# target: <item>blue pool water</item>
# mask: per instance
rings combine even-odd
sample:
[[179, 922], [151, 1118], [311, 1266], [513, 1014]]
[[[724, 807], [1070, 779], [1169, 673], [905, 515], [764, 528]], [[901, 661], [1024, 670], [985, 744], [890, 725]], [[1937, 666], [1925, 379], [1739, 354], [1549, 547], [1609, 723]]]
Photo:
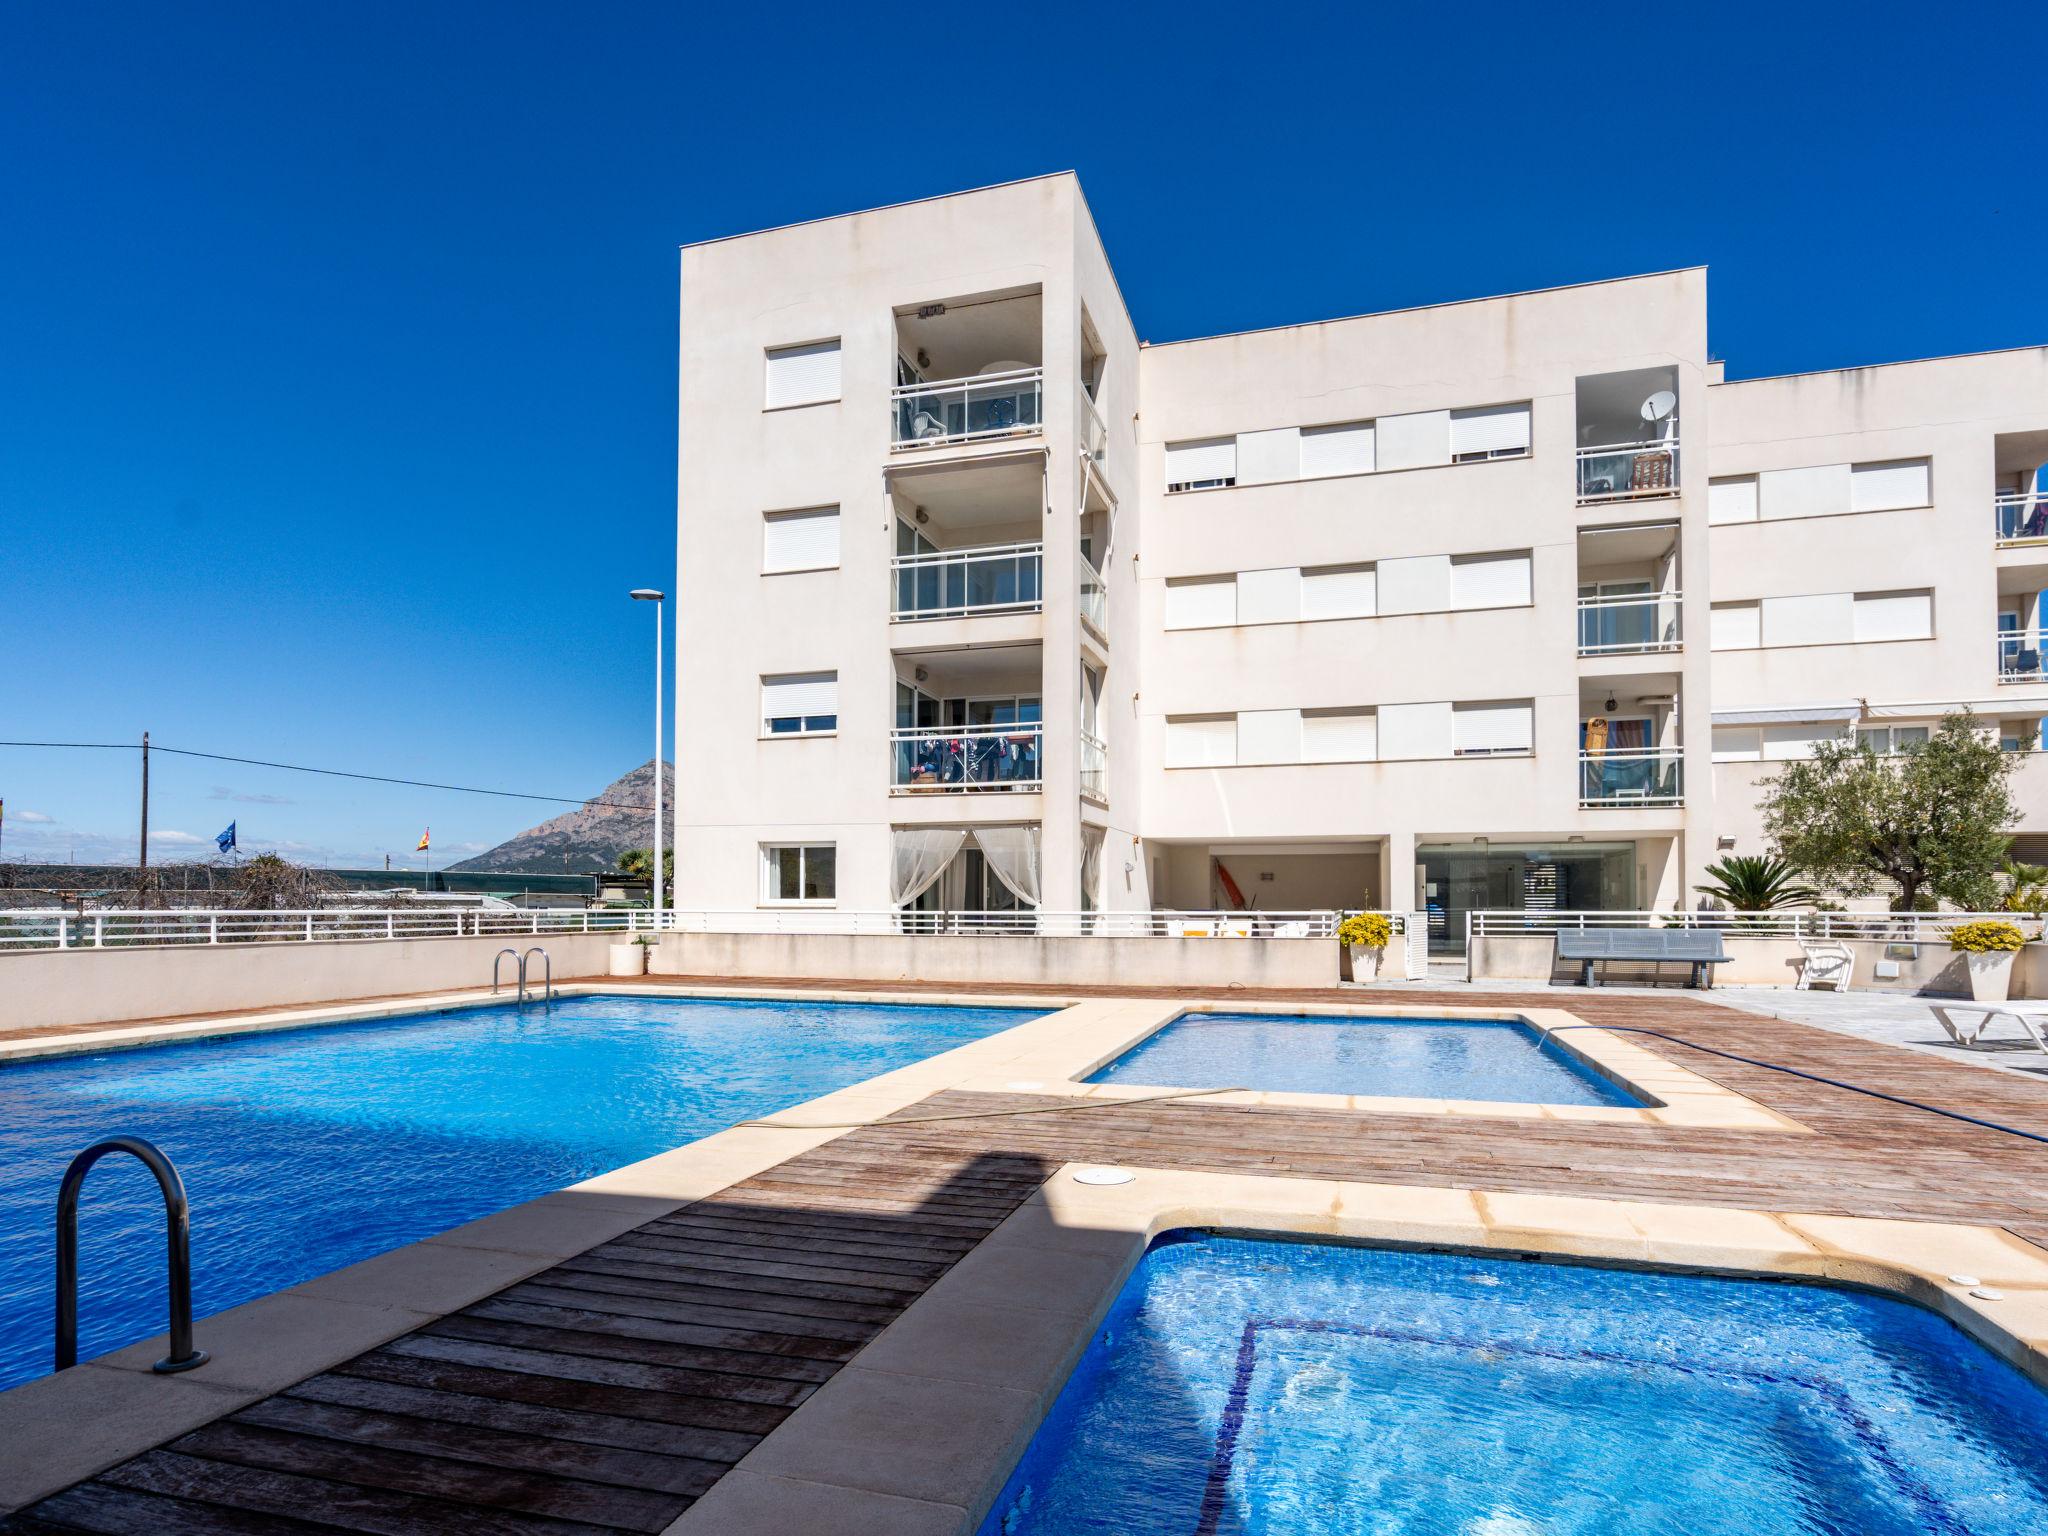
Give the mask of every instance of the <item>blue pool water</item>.
[[1094, 1074], [1091, 1082], [1122, 1082], [1188, 1088], [1239, 1087], [1260, 1090], [1560, 1104], [1640, 1107], [1643, 1101], [1581, 1065], [1529, 1027], [1513, 1021], [1400, 1017], [1330, 1017], [1195, 1013], [1182, 1016]]
[[[50, 1369], [54, 1201], [67, 1160], [89, 1143], [120, 1131], [151, 1138], [177, 1162], [192, 1202], [195, 1313], [203, 1316], [647, 1156], [1018, 1024], [1031, 1010], [587, 997], [519, 1011], [507, 1006], [0, 1066], [0, 1388]], [[154, 1181], [132, 1158], [111, 1157], [92, 1170], [81, 1204], [80, 1358], [162, 1331], [165, 1315], [162, 1209]]]
[[981, 1529], [984, 1536], [1635, 1536], [2037, 1536], [2048, 1529], [2048, 1395], [1931, 1312], [1866, 1294], [1815, 1287], [1197, 1235], [1157, 1244], [1118, 1300]]

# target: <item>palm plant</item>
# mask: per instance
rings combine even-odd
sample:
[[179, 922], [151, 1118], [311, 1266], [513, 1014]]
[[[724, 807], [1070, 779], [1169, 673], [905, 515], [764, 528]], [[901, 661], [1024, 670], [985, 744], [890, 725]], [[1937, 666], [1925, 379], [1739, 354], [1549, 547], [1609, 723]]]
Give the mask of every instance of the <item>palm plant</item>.
[[2001, 871], [2009, 883], [2004, 903], [2005, 911], [2036, 912], [2048, 910], [2048, 866], [2028, 864], [2014, 860], [2008, 856], [2003, 862]]
[[1718, 900], [1737, 912], [1762, 912], [1809, 904], [1818, 898], [1817, 890], [1798, 882], [1792, 866], [1777, 857], [1729, 855], [1705, 871], [1714, 883], [1695, 886], [1697, 892]]

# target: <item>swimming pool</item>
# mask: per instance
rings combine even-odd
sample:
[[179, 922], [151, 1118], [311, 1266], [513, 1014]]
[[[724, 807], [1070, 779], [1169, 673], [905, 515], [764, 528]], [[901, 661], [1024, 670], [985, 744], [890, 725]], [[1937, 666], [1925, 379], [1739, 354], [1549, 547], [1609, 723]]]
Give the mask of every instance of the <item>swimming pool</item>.
[[[930, 1055], [1039, 1016], [1035, 1010], [752, 1001], [587, 997], [519, 1010], [507, 1005], [0, 1066], [0, 1388], [50, 1369], [54, 1202], [66, 1162], [87, 1144], [119, 1131], [154, 1139], [178, 1164], [192, 1204], [195, 1314], [203, 1316]], [[165, 1315], [162, 1205], [154, 1183], [135, 1160], [115, 1157], [93, 1169], [80, 1206], [80, 1359], [161, 1331]]]
[[1644, 1101], [1589, 1069], [1518, 1020], [1465, 1018], [1308, 1016], [1186, 1013], [1091, 1076], [1090, 1083], [1122, 1082], [1185, 1088], [1241, 1087], [1256, 1090], [1556, 1104], [1641, 1107]]
[[1389, 1536], [1821, 1536], [2016, 1536], [2048, 1530], [2048, 1395], [1934, 1314], [1897, 1300], [1821, 1287], [1192, 1234], [1156, 1244], [1117, 1301], [982, 1527], [982, 1536], [1298, 1536], [1337, 1531]]

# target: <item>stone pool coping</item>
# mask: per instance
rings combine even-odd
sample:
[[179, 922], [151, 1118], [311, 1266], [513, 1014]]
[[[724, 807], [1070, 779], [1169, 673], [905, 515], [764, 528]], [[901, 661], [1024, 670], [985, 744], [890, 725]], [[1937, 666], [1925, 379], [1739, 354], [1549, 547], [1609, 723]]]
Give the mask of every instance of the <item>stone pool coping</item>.
[[1043, 1047], [1009, 1062], [1010, 1077], [984, 1076], [955, 1085], [968, 1091], [1129, 1100], [1188, 1091], [1185, 1084], [1087, 1083], [1086, 1078], [1186, 1013], [1246, 1015], [1497, 1020], [1519, 1022], [1544, 1034], [1550, 1044], [1594, 1073], [1648, 1101], [1640, 1107], [1358, 1095], [1248, 1089], [1203, 1093], [1201, 1102], [1227, 1105], [1295, 1108], [1344, 1113], [1426, 1115], [1811, 1133], [1808, 1127], [1609, 1030], [1591, 1027], [1569, 1011], [1551, 1008], [1482, 1007], [1464, 1008], [1274, 1002], [1127, 1000], [1116, 1003], [1108, 1015], [1091, 1013], [1058, 1032], [1046, 1031]]
[[[839, 1536], [967, 1536], [976, 1529], [1152, 1238], [1191, 1228], [1481, 1253], [1546, 1256], [1740, 1277], [1821, 1280], [1887, 1292], [1932, 1309], [2048, 1387], [2048, 1253], [1998, 1228], [1964, 1225], [1456, 1189], [1132, 1168], [1132, 1184], [1096, 1188], [1073, 1181], [1082, 1164], [1068, 1164], [667, 1528], [666, 1536], [784, 1536], [796, 1530], [831, 1530]], [[1973, 1287], [2004, 1293], [1997, 1300], [1970, 1295]]]

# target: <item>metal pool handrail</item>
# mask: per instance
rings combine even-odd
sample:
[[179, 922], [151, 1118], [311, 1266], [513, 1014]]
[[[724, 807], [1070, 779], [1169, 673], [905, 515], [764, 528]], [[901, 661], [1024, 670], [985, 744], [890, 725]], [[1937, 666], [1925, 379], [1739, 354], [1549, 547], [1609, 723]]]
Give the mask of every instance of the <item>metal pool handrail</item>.
[[116, 1136], [90, 1146], [73, 1159], [64, 1174], [58, 1197], [56, 1258], [55, 1371], [65, 1371], [77, 1364], [77, 1277], [78, 1259], [77, 1206], [83, 1182], [96, 1162], [110, 1153], [125, 1152], [140, 1160], [156, 1178], [164, 1198], [167, 1224], [167, 1257], [169, 1277], [169, 1354], [152, 1367], [156, 1373], [171, 1374], [202, 1366], [210, 1356], [193, 1347], [189, 1242], [189, 1205], [181, 1178], [167, 1156], [152, 1143], [139, 1137]]
[[500, 975], [502, 958], [508, 954], [514, 957], [518, 973], [518, 993], [523, 999], [524, 987], [525, 960], [516, 948], [507, 946], [496, 953], [493, 963], [492, 994], [497, 995], [501, 987]]
[[522, 1005], [526, 999], [526, 984], [527, 962], [534, 953], [540, 954], [544, 963], [544, 1001], [553, 1001], [555, 996], [552, 986], [551, 969], [551, 959], [544, 947], [532, 946], [519, 959], [520, 972], [519, 1001]]

